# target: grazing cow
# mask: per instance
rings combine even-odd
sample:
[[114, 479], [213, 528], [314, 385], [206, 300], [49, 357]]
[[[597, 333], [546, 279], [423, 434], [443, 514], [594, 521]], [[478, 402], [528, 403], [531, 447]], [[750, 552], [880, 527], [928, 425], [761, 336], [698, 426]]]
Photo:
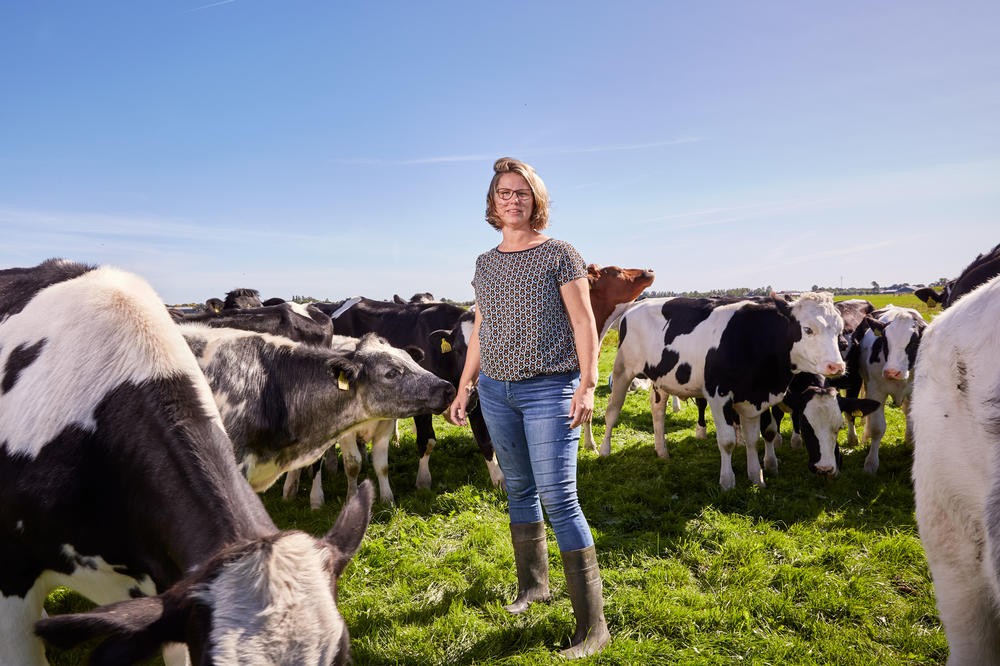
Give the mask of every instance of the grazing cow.
[[234, 309], [257, 308], [262, 306], [258, 291], [254, 289], [244, 288], [238, 288], [226, 293], [223, 306], [224, 310]]
[[[318, 304], [319, 308], [331, 316], [335, 333], [343, 335], [359, 336], [369, 332], [375, 332], [397, 347], [416, 347], [424, 352], [423, 367], [456, 386], [460, 378], [467, 349], [467, 341], [473, 326], [473, 313], [458, 306], [445, 303], [419, 304], [401, 304], [356, 297], [339, 303]], [[417, 488], [430, 488], [429, 458], [436, 442], [431, 415], [414, 417], [417, 447], [420, 458], [416, 484]], [[503, 475], [496, 461], [492, 442], [478, 405], [469, 409], [468, 416], [475, 439], [485, 460], [493, 485], [503, 483]], [[388, 438], [373, 442], [373, 452], [388, 446]]]
[[948, 664], [1000, 664], [1000, 490], [1000, 381], [1000, 339], [995, 330], [1000, 317], [1000, 277], [995, 277], [962, 298], [930, 324], [924, 334], [916, 361], [912, 411], [914, 437], [913, 476], [918, 528], [933, 580], [937, 605], [949, 646]]
[[[842, 455], [837, 441], [838, 433], [844, 426], [844, 415], [854, 418], [869, 414], [881, 405], [875, 400], [841, 396], [831, 381], [822, 376], [804, 372], [795, 374], [780, 404], [761, 414], [761, 428], [764, 433], [764, 439], [779, 442], [780, 425], [784, 412], [782, 406], [791, 413], [794, 432], [792, 446], [796, 447], [805, 444], [808, 456], [808, 467], [811, 472], [837, 477], [842, 467]], [[798, 444], [794, 436], [798, 434]]]
[[[204, 376], [157, 294], [139, 277], [114, 269], [50, 259], [37, 267], [0, 270], [0, 563], [0, 665], [47, 664], [41, 637], [66, 647], [96, 636], [110, 636], [95, 650], [90, 663], [132, 663], [146, 658], [166, 644], [186, 643], [195, 664], [259, 663], [263, 654], [273, 663], [340, 664], [349, 659], [349, 634], [336, 605], [337, 580], [360, 545], [369, 520], [373, 491], [369, 486], [346, 506], [332, 530], [319, 540], [300, 531], [279, 531], [235, 464], [232, 447]], [[90, 612], [39, 620], [47, 594], [58, 585], [70, 587], [102, 606]]]
[[895, 404], [901, 407], [906, 415], [907, 427], [906, 439], [910, 441], [909, 398], [913, 384], [912, 371], [921, 337], [927, 323], [916, 310], [889, 305], [872, 313], [855, 331], [854, 336], [860, 340], [860, 373], [864, 383], [866, 397], [878, 401], [881, 405], [867, 417], [862, 441], [871, 441], [864, 469], [873, 475], [879, 467], [879, 447], [886, 428], [884, 409], [886, 399], [891, 395]]
[[[321, 347], [294, 342], [282, 337], [241, 330], [186, 324], [179, 326], [208, 381], [234, 447], [236, 460], [256, 492], [267, 489], [282, 473], [314, 462], [342, 434], [373, 420], [402, 418], [443, 411], [455, 396], [454, 386], [420, 367], [407, 352], [391, 346], [372, 333], [359, 339], [335, 335], [332, 347]], [[383, 501], [393, 501], [387, 478], [387, 460], [376, 465]], [[345, 450], [345, 468], [352, 491], [360, 468], [360, 459], [353, 461]]]
[[942, 304], [942, 309], [946, 309], [954, 304], [960, 298], [994, 277], [1000, 274], [1000, 243], [987, 253], [980, 254], [963, 270], [959, 277], [948, 281], [941, 292], [930, 287], [918, 289], [913, 293], [929, 306], [933, 307], [938, 304]]
[[234, 328], [283, 336], [298, 342], [322, 346], [330, 346], [334, 333], [329, 317], [314, 305], [287, 302], [282, 304], [252, 308], [190, 314], [185, 314], [175, 310], [170, 310], [170, 315], [178, 324], [187, 323], [199, 323], [218, 328]]
[[[735, 424], [739, 424], [747, 450], [748, 477], [760, 487], [765, 483], [756, 450], [761, 413], [781, 400], [795, 372], [811, 372], [833, 377], [842, 374], [845, 368], [836, 343], [843, 323], [828, 293], [807, 293], [791, 304], [779, 298], [750, 300], [669, 298], [648, 299], [632, 306], [620, 321], [619, 349], [614, 366], [614, 383], [606, 414], [606, 433], [599, 454], [610, 455], [611, 437], [631, 378], [641, 373], [650, 379], [658, 390], [682, 397], [705, 397], [715, 418], [721, 459], [720, 486], [727, 490], [736, 484], [730, 458], [736, 442]], [[662, 410], [654, 410], [654, 438], [657, 455], [668, 458], [664, 439]], [[764, 467], [776, 472], [778, 463], [771, 442], [766, 442]]]

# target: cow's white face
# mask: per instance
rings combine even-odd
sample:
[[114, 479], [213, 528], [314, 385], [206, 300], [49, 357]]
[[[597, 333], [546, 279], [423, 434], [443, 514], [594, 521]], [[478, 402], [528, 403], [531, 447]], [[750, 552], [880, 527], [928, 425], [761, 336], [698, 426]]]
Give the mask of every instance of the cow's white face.
[[816, 438], [820, 458], [815, 464], [817, 472], [830, 475], [836, 477], [839, 473], [835, 454], [838, 434], [843, 426], [843, 418], [835, 391], [817, 393], [806, 403], [803, 413]]
[[260, 665], [282, 663], [293, 664], [326, 665], [335, 663], [345, 632], [345, 624], [337, 608], [331, 583], [333, 565], [331, 552], [305, 533], [286, 533], [267, 548], [257, 547], [235, 561], [224, 563], [214, 580], [195, 591], [194, 596], [211, 610], [211, 630], [203, 649], [210, 663]]
[[883, 332], [887, 348], [887, 356], [882, 375], [887, 379], [906, 381], [910, 376], [910, 371], [915, 360], [916, 350], [923, 330], [922, 319], [916, 311], [911, 309], [894, 307], [885, 312], [879, 319], [888, 323]]
[[792, 345], [791, 358], [795, 372], [808, 372], [831, 377], [841, 376], [845, 371], [846, 366], [842, 359], [837, 340], [843, 328], [843, 320], [833, 304], [831, 295], [827, 293], [806, 293], [792, 305], [792, 315], [800, 328], [801, 338]]

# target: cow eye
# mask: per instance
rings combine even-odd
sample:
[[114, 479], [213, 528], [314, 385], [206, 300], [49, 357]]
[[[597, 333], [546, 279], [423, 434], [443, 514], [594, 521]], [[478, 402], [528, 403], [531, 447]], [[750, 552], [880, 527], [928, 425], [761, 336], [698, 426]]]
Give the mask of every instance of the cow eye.
[[395, 368], [389, 368], [385, 374], [385, 378], [390, 379], [394, 379], [400, 376], [401, 372]]
[[804, 327], [804, 332], [808, 335], [813, 335], [813, 329], [809, 327]]

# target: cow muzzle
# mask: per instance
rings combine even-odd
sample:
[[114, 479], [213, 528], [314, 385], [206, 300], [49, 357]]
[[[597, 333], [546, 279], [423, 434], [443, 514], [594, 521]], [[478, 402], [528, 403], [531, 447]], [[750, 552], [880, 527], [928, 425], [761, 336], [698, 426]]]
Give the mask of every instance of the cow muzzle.
[[892, 368], [885, 368], [882, 374], [885, 379], [896, 380], [901, 380], [905, 378], [904, 372], [898, 369]]
[[828, 378], [834, 378], [842, 376], [846, 370], [846, 364], [842, 361], [838, 362], [827, 363], [823, 374]]

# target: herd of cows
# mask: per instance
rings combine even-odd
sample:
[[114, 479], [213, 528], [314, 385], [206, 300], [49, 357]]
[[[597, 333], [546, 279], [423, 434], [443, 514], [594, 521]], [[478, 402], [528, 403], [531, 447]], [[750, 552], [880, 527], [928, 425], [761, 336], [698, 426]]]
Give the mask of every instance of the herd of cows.
[[[94, 637], [107, 637], [94, 651], [92, 663], [133, 663], [162, 649], [166, 664], [340, 664], [349, 660], [349, 634], [336, 605], [337, 580], [361, 544], [376, 492], [370, 482], [358, 485], [363, 450], [369, 441], [381, 500], [394, 501], [388, 477], [388, 450], [397, 419], [414, 417], [420, 459], [416, 485], [430, 487], [429, 459], [436, 443], [431, 414], [443, 412], [454, 397], [472, 327], [472, 312], [422, 294], [389, 302], [360, 298], [308, 305], [261, 299], [255, 290], [234, 290], [199, 314], [168, 310], [142, 278], [116, 269], [51, 259], [35, 267], [0, 270], [0, 664], [46, 664], [44, 641], [67, 647]], [[667, 458], [663, 424], [669, 397], [694, 398], [700, 410], [697, 436], [705, 436], [705, 407], [712, 410], [721, 460], [719, 482], [724, 490], [736, 486], [731, 458], [738, 442], [745, 445], [749, 480], [763, 487], [765, 470], [776, 471], [780, 420], [790, 412], [795, 442], [807, 446], [810, 470], [836, 477], [843, 466], [836, 435], [847, 422], [849, 443], [857, 444], [854, 419], [867, 414], [864, 439], [871, 442], [864, 469], [875, 474], [889, 395], [907, 411], [907, 435], [916, 439], [914, 473], [918, 518], [954, 663], [1000, 663], [1000, 470], [995, 451], [1000, 435], [1000, 262], [999, 246], [976, 260], [942, 292], [922, 291], [917, 295], [946, 309], [930, 326], [914, 309], [874, 306], [860, 299], [835, 303], [827, 293], [807, 293], [790, 302], [782, 298], [637, 298], [655, 279], [651, 270], [588, 266], [591, 300], [600, 337], [617, 327], [619, 339], [600, 455], [610, 455], [614, 428], [632, 379], [649, 381], [656, 453]], [[320, 476], [324, 452], [340, 443], [349, 496], [332, 530], [321, 538], [276, 528], [257, 495], [286, 473], [285, 495], [293, 492], [301, 469], [311, 470], [313, 508], [322, 503]], [[43, 600], [57, 586], [69, 586], [100, 605], [91, 612], [45, 618]], [[468, 417], [494, 485], [504, 483], [478, 404]], [[762, 432], [766, 443], [762, 469], [756, 446]], [[597, 450], [588, 422], [583, 445]], [[324, 466], [336, 470], [335, 451]]]

